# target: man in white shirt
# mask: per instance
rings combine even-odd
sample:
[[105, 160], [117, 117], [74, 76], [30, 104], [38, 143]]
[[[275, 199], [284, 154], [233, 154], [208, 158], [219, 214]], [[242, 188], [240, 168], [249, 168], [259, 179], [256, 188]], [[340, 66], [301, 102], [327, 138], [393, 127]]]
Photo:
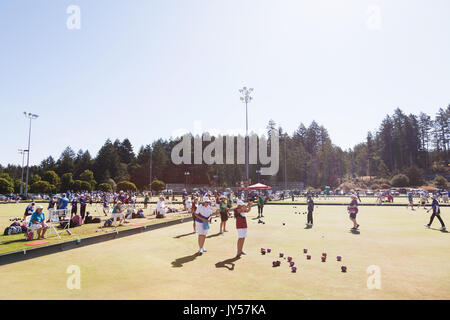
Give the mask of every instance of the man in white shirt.
[[209, 198], [205, 197], [202, 204], [198, 206], [197, 210], [194, 215], [196, 223], [196, 231], [198, 234], [199, 253], [203, 253], [206, 252], [204, 245], [209, 227], [209, 220], [213, 212], [211, 207]]

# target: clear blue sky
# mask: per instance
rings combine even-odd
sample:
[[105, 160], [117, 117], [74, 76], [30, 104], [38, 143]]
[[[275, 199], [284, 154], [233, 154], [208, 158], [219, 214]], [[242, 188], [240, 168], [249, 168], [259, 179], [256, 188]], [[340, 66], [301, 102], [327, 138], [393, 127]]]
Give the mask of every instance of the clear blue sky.
[[[450, 2], [446, 0], [421, 1], [405, 0], [304, 1], [242, 0], [126, 0], [120, 1], [98, 0], [0, 0], [0, 164], [21, 163], [17, 148], [26, 148], [28, 123], [22, 113], [27, 111], [39, 114], [40, 118], [33, 122], [31, 164], [37, 164], [50, 154], [57, 159], [64, 148], [69, 145], [76, 151], [89, 149], [93, 157], [107, 138], [129, 138], [136, 149], [160, 137], [168, 138], [179, 129], [194, 130], [194, 121], [202, 121], [203, 127], [221, 130], [245, 127], [245, 109], [239, 100], [238, 89], [244, 85], [255, 87], [254, 100], [250, 106], [250, 129], [264, 129], [270, 117], [290, 133], [302, 122], [308, 125], [313, 119], [325, 126], [336, 145], [346, 149], [364, 140], [368, 130], [375, 130], [384, 116], [400, 106], [406, 113], [426, 112], [432, 114], [450, 102]], [[81, 8], [81, 30], [70, 30], [66, 27], [67, 7], [73, 3]], [[371, 5], [380, 9], [380, 22], [373, 29]]]

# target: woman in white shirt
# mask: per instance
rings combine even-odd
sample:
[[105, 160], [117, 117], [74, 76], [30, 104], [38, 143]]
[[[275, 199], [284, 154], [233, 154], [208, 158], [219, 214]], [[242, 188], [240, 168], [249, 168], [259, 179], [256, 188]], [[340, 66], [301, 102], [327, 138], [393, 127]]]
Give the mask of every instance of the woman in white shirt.
[[164, 197], [162, 196], [161, 195], [158, 201], [155, 209], [157, 214], [156, 217], [159, 218], [164, 218], [166, 212], [165, 209], [166, 209], [164, 201]]
[[209, 220], [213, 212], [210, 203], [210, 199], [205, 197], [202, 204], [198, 206], [198, 207], [194, 215], [196, 223], [196, 231], [198, 234], [199, 253], [203, 253], [206, 252], [204, 245], [209, 227]]

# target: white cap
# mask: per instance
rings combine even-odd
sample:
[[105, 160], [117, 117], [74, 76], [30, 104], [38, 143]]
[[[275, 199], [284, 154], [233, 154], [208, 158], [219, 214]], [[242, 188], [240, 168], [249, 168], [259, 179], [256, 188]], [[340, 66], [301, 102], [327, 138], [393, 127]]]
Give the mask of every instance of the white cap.
[[36, 210], [41, 209], [43, 210], [43, 206], [42, 205], [38, 205], [37, 207], [36, 205]]
[[242, 200], [238, 200], [237, 203], [238, 206], [244, 206], [245, 204]]
[[208, 197], [204, 197], [203, 200], [203, 202], [211, 202], [211, 201]]

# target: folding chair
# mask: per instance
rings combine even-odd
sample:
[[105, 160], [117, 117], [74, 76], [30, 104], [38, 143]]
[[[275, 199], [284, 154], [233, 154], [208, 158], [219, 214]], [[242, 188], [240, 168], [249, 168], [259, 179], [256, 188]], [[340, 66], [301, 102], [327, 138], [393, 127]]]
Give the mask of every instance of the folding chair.
[[[52, 233], [52, 231], [57, 235], [60, 240], [61, 238], [60, 233], [64, 231], [69, 231], [70, 227], [70, 210], [68, 209], [49, 209], [49, 220], [48, 218], [49, 226], [49, 230], [48, 235], [50, 236]], [[60, 232], [56, 229], [62, 222], [66, 222], [64, 226], [63, 227], [63, 231]]]

